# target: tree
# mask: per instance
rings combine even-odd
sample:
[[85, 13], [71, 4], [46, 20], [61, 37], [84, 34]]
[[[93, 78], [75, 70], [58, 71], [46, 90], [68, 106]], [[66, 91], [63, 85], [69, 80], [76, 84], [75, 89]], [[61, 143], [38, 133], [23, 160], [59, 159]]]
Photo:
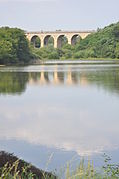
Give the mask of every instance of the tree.
[[14, 28], [2, 27], [4, 28], [0, 28], [0, 64], [15, 63], [24, 62], [28, 62], [30, 59], [32, 55], [31, 54], [28, 41], [27, 40], [24, 31], [20, 29]]

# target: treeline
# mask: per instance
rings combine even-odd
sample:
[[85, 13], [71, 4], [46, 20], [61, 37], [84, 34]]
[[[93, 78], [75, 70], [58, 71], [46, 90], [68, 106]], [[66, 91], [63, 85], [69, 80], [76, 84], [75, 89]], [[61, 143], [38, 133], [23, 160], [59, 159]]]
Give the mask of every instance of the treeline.
[[43, 48], [34, 48], [33, 44], [29, 42], [28, 41], [23, 30], [15, 28], [11, 28], [7, 27], [0, 28], [0, 64], [23, 63], [28, 63], [33, 59], [42, 59], [40, 60], [47, 59], [75, 59], [104, 58], [119, 59], [119, 21], [118, 23], [109, 25], [103, 29], [99, 29], [94, 33], [88, 36], [84, 39], [80, 39], [74, 46], [68, 45], [66, 39], [65, 39], [61, 48], [57, 49], [53, 48], [52, 39], [48, 46], [47, 46]]
[[80, 45], [79, 43], [75, 48], [75, 53], [74, 57], [77, 58], [96, 58], [110, 58], [114, 59], [115, 58], [119, 58], [119, 22], [115, 24], [110, 24], [112, 25], [108, 26], [103, 29], [97, 29], [99, 30], [95, 33], [90, 35], [86, 38], [85, 39], [80, 41]]
[[15, 28], [3, 27], [4, 28], [0, 28], [0, 64], [18, 63], [22, 63], [27, 62], [32, 58], [31, 50], [30, 49], [28, 40], [26, 38], [24, 31], [20, 29]]
[[60, 49], [54, 49], [52, 44], [49, 44], [49, 46], [43, 48], [37, 49], [39, 48], [32, 48], [33, 55], [34, 54], [35, 54], [37, 58], [44, 59], [76, 59], [99, 58], [104, 58], [119, 59], [119, 21], [118, 23], [109, 25], [103, 29], [98, 29], [97, 32], [94, 33], [88, 36], [84, 39], [82, 40], [81, 38], [80, 40], [76, 45], [72, 46], [68, 44], [65, 43]]

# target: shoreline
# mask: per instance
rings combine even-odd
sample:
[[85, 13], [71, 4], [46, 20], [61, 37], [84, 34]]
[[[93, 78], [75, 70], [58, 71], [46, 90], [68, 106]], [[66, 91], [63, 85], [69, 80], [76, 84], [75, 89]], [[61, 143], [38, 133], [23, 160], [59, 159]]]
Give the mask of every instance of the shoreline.
[[36, 61], [32, 61], [29, 63], [25, 65], [66, 65], [70, 64], [69, 65], [71, 64], [74, 65], [72, 64], [76, 65], [80, 64], [81, 65], [91, 64], [91, 65], [95, 64], [93, 65], [98, 64], [96, 65], [100, 64], [98, 65], [105, 64], [119, 64], [119, 59], [107, 59], [99, 58], [95, 59], [91, 58], [93, 59], [50, 59], [52, 60], [48, 59], [41, 59], [43, 60], [39, 59], [35, 60]]
[[39, 59], [35, 59], [28, 62], [30, 63], [12, 63], [1, 65], [0, 66], [0, 67], [13, 66], [22, 66], [37, 65], [65, 65], [72, 64], [77, 65], [75, 64], [79, 65], [77, 64], [84, 65], [89, 64], [93, 65], [98, 64], [96, 65], [107, 64], [119, 64], [119, 59], [112, 59], [96, 58], [98, 59], [94, 58], [94, 59], [92, 58], [90, 59], [41, 59], [43, 60]]
[[[27, 162], [22, 159], [18, 158], [17, 156], [12, 153], [9, 153], [4, 151], [0, 151], [0, 177], [1, 179], [1, 174], [3, 174], [5, 176], [6, 173], [6, 178], [8, 177], [7, 173], [3, 171], [8, 171], [9, 173], [10, 174], [11, 174], [12, 178], [16, 176], [20, 177], [20, 179], [23, 174], [25, 175], [26, 173], [26, 177], [25, 178], [31, 174], [33, 177], [31, 178], [41, 178], [45, 179], [46, 178], [51, 179], [55, 179], [57, 178], [56, 175], [51, 172], [43, 171], [45, 170], [40, 169], [32, 164]], [[25, 174], [24, 172], [25, 170]], [[11, 173], [10, 172], [11, 170]], [[1, 173], [2, 172], [4, 173]]]

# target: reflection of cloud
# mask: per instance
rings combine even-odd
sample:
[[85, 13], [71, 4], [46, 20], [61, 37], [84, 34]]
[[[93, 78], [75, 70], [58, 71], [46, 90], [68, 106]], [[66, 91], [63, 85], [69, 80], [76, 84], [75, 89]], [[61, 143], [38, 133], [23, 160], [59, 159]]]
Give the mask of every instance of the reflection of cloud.
[[[23, 97], [20, 102], [16, 97], [15, 100], [17, 100], [17, 105], [14, 101], [12, 106], [8, 101], [7, 105], [0, 103], [0, 139], [9, 139], [24, 140], [30, 143], [43, 145], [51, 147], [63, 148], [70, 151], [75, 151], [81, 155], [86, 155], [103, 152], [104, 150], [108, 150], [116, 148], [115, 144], [118, 140], [119, 132], [119, 122], [113, 123], [113, 121], [108, 121], [100, 120], [101, 114], [97, 117], [94, 111], [90, 110], [90, 105], [88, 110], [80, 106], [80, 108], [75, 106], [72, 110], [68, 105], [59, 102], [59, 103], [54, 105], [52, 101], [51, 102], [49, 98], [49, 103], [45, 104], [45, 98], [42, 102], [41, 96], [39, 99], [31, 100], [24, 104]], [[117, 143], [117, 148], [119, 145]]]
[[[97, 73], [92, 72], [84, 70], [84, 72], [79, 73], [79, 67], [75, 67], [77, 72], [75, 75], [72, 71], [72, 79], [71, 76], [70, 70], [65, 67], [65, 71], [61, 69], [57, 73], [53, 74], [54, 70], [54, 66], [45, 66], [46, 69], [44, 70], [42, 66], [37, 66], [33, 67], [21, 67], [22, 71], [25, 72], [31, 71], [32, 72], [41, 72], [42, 74], [35, 75], [31, 73], [31, 79], [33, 79], [30, 84], [27, 82], [27, 91], [23, 95], [19, 96], [0, 96], [0, 139], [9, 139], [24, 140], [30, 143], [44, 145], [50, 147], [63, 148], [69, 151], [76, 151], [80, 155], [89, 155], [102, 152], [106, 150], [111, 150], [119, 148], [118, 135], [119, 137], [119, 120], [118, 109], [119, 99], [116, 95], [116, 97], [112, 94], [105, 93], [105, 90], [101, 90], [104, 88], [97, 88], [101, 83], [96, 84], [96, 82], [106, 78], [104, 72], [102, 76], [96, 76]], [[58, 86], [53, 84], [55, 76], [55, 83], [58, 76], [60, 76], [59, 80], [63, 78], [62, 82], [63, 84]], [[54, 85], [41, 85], [40, 77], [46, 77], [45, 81]], [[67, 81], [68, 78], [68, 82], [76, 81], [79, 85], [74, 85], [70, 86], [70, 88], [66, 85], [64, 85]], [[93, 83], [93, 77], [96, 85], [92, 85]], [[12, 67], [13, 72], [16, 68], [16, 67]], [[114, 77], [113, 70], [111, 76]], [[117, 86], [116, 80], [112, 86], [116, 84]], [[104, 84], [107, 88], [108, 83]], [[106, 73], [107, 78], [109, 73]], [[46, 74], [42, 73], [46, 71]], [[46, 78], [48, 73], [48, 79]], [[90, 79], [86, 78], [90, 76]], [[108, 79], [107, 82], [111, 82]]]

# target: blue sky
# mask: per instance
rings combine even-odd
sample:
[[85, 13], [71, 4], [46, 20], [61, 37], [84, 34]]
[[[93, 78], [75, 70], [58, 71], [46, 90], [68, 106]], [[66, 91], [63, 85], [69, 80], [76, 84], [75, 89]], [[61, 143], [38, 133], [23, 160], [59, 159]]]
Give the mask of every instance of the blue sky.
[[113, 23], [119, 21], [119, 0], [0, 0], [0, 26], [3, 26], [18, 27], [28, 31], [49, 30], [54, 30], [58, 29], [67, 30], [94, 30], [98, 28], [99, 27], [103, 27], [111, 23]]

